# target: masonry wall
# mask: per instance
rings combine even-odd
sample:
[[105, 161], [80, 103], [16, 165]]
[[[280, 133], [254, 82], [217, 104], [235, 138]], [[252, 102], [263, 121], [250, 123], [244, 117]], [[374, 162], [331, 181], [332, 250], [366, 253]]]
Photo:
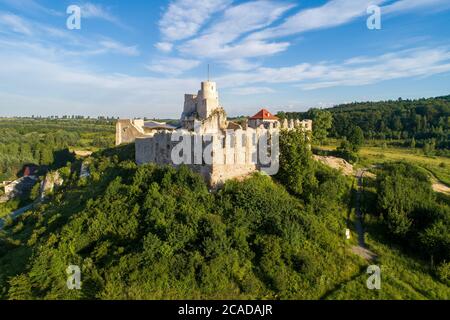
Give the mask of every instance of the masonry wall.
[[130, 143], [134, 142], [137, 137], [142, 137], [146, 135], [143, 129], [143, 120], [142, 122], [142, 126], [135, 124], [133, 120], [127, 119], [122, 119], [117, 121], [116, 126], [116, 145], [119, 145], [123, 143]]
[[[261, 164], [257, 163], [258, 146], [257, 143], [262, 135], [268, 135], [274, 132], [278, 132], [278, 129], [250, 129], [245, 130], [230, 130], [230, 135], [224, 135], [216, 133], [206, 135], [189, 131], [185, 131], [180, 136], [178, 141], [172, 141], [172, 132], [168, 131], [162, 131], [150, 136], [136, 138], [135, 144], [136, 156], [136, 163], [141, 164], [150, 163], [174, 165], [172, 157], [172, 151], [177, 152], [183, 163], [188, 165], [193, 170], [201, 174], [212, 186], [222, 184], [228, 179], [244, 177], [259, 169]], [[211, 161], [205, 163], [203, 155], [210, 156]], [[189, 148], [181, 148], [181, 141], [185, 141]], [[174, 149], [178, 144], [178, 149]]]

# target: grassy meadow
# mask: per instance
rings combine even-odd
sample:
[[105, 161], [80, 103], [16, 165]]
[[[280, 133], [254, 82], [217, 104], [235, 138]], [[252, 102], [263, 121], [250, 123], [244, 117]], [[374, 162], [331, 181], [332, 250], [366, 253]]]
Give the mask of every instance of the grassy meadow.
[[[371, 143], [367, 143], [358, 151], [359, 160], [355, 167], [369, 167], [373, 165], [391, 162], [404, 161], [419, 166], [426, 170], [440, 182], [450, 187], [450, 158], [443, 156], [435, 156], [427, 155], [420, 149], [415, 149], [411, 148], [394, 146], [387, 144], [382, 141], [376, 141]], [[338, 145], [338, 141], [330, 138], [324, 146], [317, 147], [324, 150], [335, 150]]]

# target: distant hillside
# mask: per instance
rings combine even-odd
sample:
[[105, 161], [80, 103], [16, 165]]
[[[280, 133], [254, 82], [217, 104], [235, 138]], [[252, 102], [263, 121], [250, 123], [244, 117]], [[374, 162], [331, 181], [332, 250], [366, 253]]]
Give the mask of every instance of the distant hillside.
[[[364, 134], [367, 139], [404, 139], [411, 140], [413, 137], [418, 145], [428, 142], [433, 143], [436, 148], [446, 149], [450, 148], [450, 95], [441, 97], [412, 100], [405, 100], [401, 99], [395, 100], [375, 102], [358, 102], [339, 105], [332, 108], [324, 109], [332, 113], [333, 117], [333, 126], [330, 135], [339, 138], [347, 136], [350, 128], [353, 126], [358, 126], [363, 130]], [[283, 112], [278, 114], [289, 119], [294, 118], [303, 119], [309, 117], [309, 112]]]
[[450, 95], [445, 95], [447, 96], [436, 97], [439, 99], [446, 100], [446, 101], [450, 101]]
[[18, 174], [25, 164], [32, 164], [42, 166], [49, 166], [53, 168], [60, 167], [66, 165], [67, 161], [72, 161], [73, 156], [71, 156], [69, 150], [79, 149], [84, 150], [96, 150], [114, 145], [114, 135], [115, 129], [113, 121], [88, 119], [66, 119], [30, 118], [0, 118], [0, 181], [15, 179]]

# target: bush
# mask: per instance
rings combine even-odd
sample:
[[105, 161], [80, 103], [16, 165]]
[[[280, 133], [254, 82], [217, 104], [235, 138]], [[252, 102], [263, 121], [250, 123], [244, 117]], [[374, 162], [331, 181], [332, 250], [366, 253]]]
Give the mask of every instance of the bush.
[[345, 140], [342, 140], [340, 145], [337, 149], [337, 155], [350, 163], [354, 164], [355, 163], [359, 160], [359, 158], [352, 145], [347, 139], [343, 139]]
[[450, 207], [444, 203], [439, 203], [431, 186], [427, 172], [421, 168], [405, 163], [387, 163], [377, 177], [377, 204], [389, 233], [395, 239], [412, 250], [434, 256], [439, 261], [450, 259]]
[[446, 284], [450, 285], [450, 262], [445, 262], [445, 261], [439, 265], [436, 270], [436, 273], [439, 278], [443, 283], [448, 283]]

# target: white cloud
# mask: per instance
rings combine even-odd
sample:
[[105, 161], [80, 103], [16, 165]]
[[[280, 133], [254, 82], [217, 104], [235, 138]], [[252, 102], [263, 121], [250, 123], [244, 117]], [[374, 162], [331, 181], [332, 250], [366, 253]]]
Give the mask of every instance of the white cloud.
[[[256, 41], [248, 40], [232, 45], [216, 46], [213, 42], [207, 43], [203, 46], [203, 50], [199, 50], [195, 56], [203, 58], [213, 58], [226, 63], [230, 61], [239, 61], [243, 62], [243, 59], [267, 56], [271, 56], [277, 53], [285, 51], [290, 45], [288, 42], [274, 42]], [[183, 47], [182, 52], [187, 54], [196, 50], [193, 46], [191, 52], [188, 47]]]
[[210, 19], [213, 14], [222, 10], [228, 6], [233, 1], [229, 0], [204, 0], [200, 2], [196, 0], [174, 0], [169, 5], [167, 9], [159, 23], [160, 30], [162, 34], [167, 41], [173, 41], [185, 39], [195, 35], [206, 22]]
[[[0, 32], [0, 41], [3, 45], [3, 50], [16, 50], [20, 51], [25, 50], [32, 55], [38, 55], [47, 56], [50, 60], [57, 54], [60, 56], [88, 56], [113, 53], [131, 56], [136, 56], [140, 54], [137, 46], [129, 46], [108, 38], [104, 38], [91, 39], [70, 31], [64, 28], [56, 28], [24, 18], [20, 16], [5, 12], [0, 12], [0, 26], [4, 25], [6, 28]], [[10, 32], [22, 34], [20, 38]]]
[[167, 53], [172, 51], [173, 45], [172, 43], [166, 42], [159, 42], [155, 44], [155, 47], [159, 50]]
[[174, 75], [179, 75], [188, 70], [190, 70], [196, 67], [201, 63], [197, 60], [177, 58], [163, 58], [158, 60], [152, 61], [152, 63], [146, 67], [151, 71], [163, 74]]
[[[212, 20], [211, 24], [202, 31], [199, 29], [206, 23], [190, 10], [193, 0], [181, 0], [172, 2], [166, 14], [160, 23], [161, 33], [172, 40], [186, 40], [175, 47], [180, 54], [198, 59], [211, 59], [227, 66], [230, 70], [241, 71], [255, 69], [261, 61], [254, 62], [249, 59], [272, 56], [287, 50], [290, 45], [290, 40], [277, 41], [273, 39], [286, 37], [310, 31], [340, 26], [351, 22], [367, 15], [367, 8], [371, 5], [385, 5], [382, 12], [386, 14], [434, 7], [436, 11], [450, 6], [449, 0], [331, 0], [320, 6], [303, 9], [287, 17], [277, 25], [276, 24], [294, 5], [284, 2], [265, 0], [245, 2], [237, 5], [219, 9], [224, 11]], [[172, 52], [172, 41], [155, 44], [161, 52]], [[209, 1], [205, 10], [210, 10]], [[210, 15], [206, 15], [208, 21]]]
[[285, 19], [283, 23], [277, 27], [269, 28], [253, 34], [248, 38], [253, 39], [267, 39], [287, 36], [303, 32], [319, 29], [333, 27], [345, 24], [366, 13], [367, 7], [371, 4], [381, 4], [387, 0], [332, 0], [321, 6], [313, 8], [305, 9]]
[[[253, 1], [231, 6], [232, 0], [205, 0], [200, 4], [195, 0], [173, 0], [159, 23], [160, 30], [164, 40], [154, 45], [160, 51], [166, 53], [172, 52], [175, 47], [178, 54], [195, 59], [210, 59], [223, 64], [232, 70], [250, 70], [256, 68], [260, 63], [249, 60], [252, 58], [270, 56], [286, 50], [289, 45], [288, 41], [279, 43], [257, 40], [249, 40], [241, 41], [240, 38], [247, 33], [269, 26], [280, 18], [288, 10], [294, 5], [275, 1], [263, 0]], [[202, 32], [201, 28], [207, 25], [209, 21], [213, 21]], [[157, 66], [151, 66], [151, 70], [162, 69]], [[174, 46], [175, 41], [182, 42]], [[217, 13], [213, 20], [210, 18]]]
[[55, 16], [63, 16], [65, 12], [61, 12], [51, 9], [49, 9], [41, 5], [35, 1], [33, 0], [0, 0], [0, 2], [2, 2], [11, 7], [21, 11], [26, 11], [28, 14], [32, 14], [43, 13]]
[[111, 13], [109, 9], [104, 7], [101, 5], [87, 2], [80, 5], [81, 11], [81, 18], [91, 18], [104, 20], [114, 24], [125, 29], [129, 29], [129, 27], [124, 24], [118, 17]]
[[237, 95], [242, 95], [240, 96], [246, 95], [250, 95], [265, 94], [272, 93], [276, 92], [272, 89], [268, 87], [236, 87], [238, 88], [233, 88], [231, 91], [232, 94]]
[[310, 31], [334, 27], [346, 24], [358, 18], [367, 14], [367, 8], [371, 5], [385, 5], [382, 8], [382, 14], [398, 13], [402, 13], [406, 11], [417, 10], [426, 8], [438, 11], [450, 8], [450, 4], [448, 0], [400, 0], [396, 1], [382, 0], [331, 0], [319, 7], [304, 9], [293, 15], [286, 18], [284, 22], [278, 26], [265, 29], [250, 35], [248, 39], [269, 39], [283, 37]]
[[269, 26], [281, 17], [283, 13], [292, 8], [292, 5], [270, 1], [253, 1], [231, 7], [225, 10], [222, 17], [210, 27], [198, 36], [180, 45], [178, 48], [181, 52], [187, 55], [192, 55], [197, 57], [217, 59], [232, 67], [243, 69], [249, 69], [251, 63], [244, 59], [250, 58], [274, 55], [287, 49], [290, 43], [286, 42], [274, 43], [258, 40], [239, 40], [242, 35]]
[[233, 59], [225, 61], [224, 62], [228, 67], [229, 69], [237, 71], [244, 71], [251, 70], [256, 68], [261, 65], [257, 62], [254, 62], [255, 58], [251, 61], [248, 59], [243, 59], [239, 58], [237, 59]]
[[450, 8], [450, 2], [447, 0], [400, 0], [398, 1], [387, 5], [382, 8], [382, 13], [394, 13], [415, 10], [419, 9], [430, 8], [436, 11], [444, 10]]
[[0, 25], [2, 25], [11, 30], [14, 32], [30, 36], [32, 35], [32, 26], [22, 18], [19, 16], [6, 12], [0, 12]]
[[102, 6], [97, 4], [87, 3], [85, 3], [80, 6], [81, 10], [81, 16], [85, 18], [98, 18], [106, 20], [111, 22], [115, 22], [116, 20], [117, 19]]
[[5, 51], [12, 52], [26, 53], [31, 56], [46, 58], [48, 61], [66, 59], [73, 57], [86, 58], [92, 56], [102, 55], [112, 53], [130, 56], [138, 56], [140, 53], [136, 46], [128, 46], [112, 40], [104, 38], [95, 42], [76, 41], [79, 39], [69, 39], [76, 47], [66, 46], [57, 47], [44, 41], [39, 42], [27, 41], [20, 41], [0, 38], [0, 44], [4, 49]]
[[310, 90], [322, 88], [341, 86], [355, 86], [366, 85], [388, 80], [404, 78], [425, 77], [450, 71], [450, 51], [446, 48], [416, 48], [407, 50], [385, 54], [373, 57], [354, 57], [339, 64], [326, 62], [315, 64], [304, 63], [292, 66], [279, 68], [259, 68], [251, 73], [234, 73], [218, 78], [217, 81], [228, 87], [256, 84], [265, 83], [291, 83], [305, 90]]
[[138, 48], [137, 50], [137, 46], [128, 46], [113, 40], [107, 39], [106, 40], [102, 40], [99, 44], [107, 51], [113, 52], [130, 56], [137, 56], [140, 54]]
[[[0, 115], [51, 114], [77, 114], [96, 115], [101, 114], [125, 117], [141, 116], [162, 117], [177, 117], [182, 108], [183, 94], [187, 92], [197, 92], [200, 79], [194, 78], [181, 79], [173, 77], [141, 77], [110, 73], [100, 73], [87, 69], [83, 64], [68, 62], [64, 60], [51, 62], [47, 56], [33, 57], [25, 52], [20, 53], [1, 51], [0, 56]], [[222, 88], [228, 88], [231, 95], [246, 95], [269, 94], [273, 92], [270, 83], [288, 83], [306, 90], [335, 86], [355, 85], [363, 85], [391, 79], [422, 77], [450, 71], [450, 50], [445, 48], [419, 48], [412, 50], [391, 53], [379, 56], [348, 59], [339, 64], [326, 62], [315, 64], [306, 63], [282, 68], [259, 68], [253, 72], [229, 74], [215, 79]], [[251, 100], [248, 105], [239, 105], [239, 101], [227, 104], [227, 110], [242, 114], [249, 110]]]
[[[69, 32], [66, 28], [57, 28], [46, 25], [24, 17], [7, 12], [0, 11], [0, 26], [2, 25], [7, 28], [0, 29], [0, 33], [3, 39], [10, 39], [16, 42], [22, 41], [25, 44], [30, 44], [38, 42], [42, 42], [51, 40], [55, 40], [55, 38], [62, 39], [65, 41], [64, 45], [67, 46], [74, 43], [80, 46], [80, 41], [82, 38], [73, 32]], [[16, 33], [20, 33], [23, 37], [19, 37], [11, 32]]]
[[112, 115], [124, 117], [143, 116], [160, 117], [175, 117], [181, 112], [182, 108], [184, 93], [198, 90], [199, 79], [186, 79], [151, 77], [135, 77], [127, 75], [111, 73], [99, 73], [88, 69], [84, 66], [76, 63], [51, 62], [44, 58], [39, 58], [16, 54], [12, 55], [1, 52], [0, 57], [0, 81], [2, 85], [0, 89], [0, 115], [63, 114], [106, 115]]

